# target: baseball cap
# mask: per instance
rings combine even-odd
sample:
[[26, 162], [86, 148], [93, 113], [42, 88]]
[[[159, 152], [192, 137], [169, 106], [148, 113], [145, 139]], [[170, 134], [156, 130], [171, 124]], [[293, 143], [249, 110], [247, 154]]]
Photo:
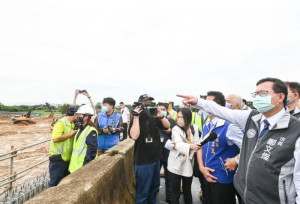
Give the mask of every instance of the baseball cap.
[[77, 112], [78, 108], [77, 106], [70, 106], [67, 111], [67, 115], [66, 113], [67, 116], [72, 116]]
[[153, 100], [155, 99], [147, 94], [144, 94], [140, 96], [138, 100], [138, 101], [142, 102], [149, 99], [152, 100]]

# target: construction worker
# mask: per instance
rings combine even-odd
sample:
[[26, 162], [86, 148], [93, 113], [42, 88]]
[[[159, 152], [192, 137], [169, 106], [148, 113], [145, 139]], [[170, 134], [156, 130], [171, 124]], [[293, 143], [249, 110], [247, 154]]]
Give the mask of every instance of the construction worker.
[[74, 138], [73, 146], [73, 150], [70, 162], [69, 169], [70, 173], [72, 173], [80, 168], [84, 165], [96, 158], [97, 154], [97, 136], [98, 134], [94, 124], [91, 120], [92, 115], [93, 116], [94, 112], [93, 108], [91, 106], [87, 105], [82, 105], [78, 110], [76, 114], [77, 116], [75, 123], [75, 124], [78, 128], [78, 131]]
[[54, 126], [50, 143], [49, 154], [50, 152], [49, 163], [49, 168], [50, 180], [49, 187], [56, 186], [63, 178], [69, 174], [68, 170], [69, 162], [71, 158], [73, 145], [73, 137], [77, 132], [74, 128], [74, 122], [76, 118], [75, 112], [79, 109], [75, 106], [71, 106], [67, 111], [66, 116], [56, 122]]
[[170, 101], [168, 106], [168, 110], [167, 110], [169, 115], [167, 116], [170, 118], [176, 121], [177, 119], [177, 113], [174, 109], [174, 102], [172, 102]]

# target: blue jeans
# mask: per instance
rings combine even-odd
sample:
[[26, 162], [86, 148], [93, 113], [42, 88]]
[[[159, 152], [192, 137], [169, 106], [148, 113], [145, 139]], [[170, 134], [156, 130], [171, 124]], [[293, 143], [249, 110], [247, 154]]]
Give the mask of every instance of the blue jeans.
[[60, 161], [56, 161], [54, 162], [49, 162], [49, 170], [50, 180], [49, 187], [52, 187], [57, 186], [60, 181], [69, 174], [68, 170], [69, 164], [69, 162]]
[[144, 165], [134, 165], [134, 168], [136, 180], [136, 196], [135, 203], [138, 204], [157, 204], [157, 200], [156, 199], [158, 191], [159, 193], [160, 181], [160, 160]]

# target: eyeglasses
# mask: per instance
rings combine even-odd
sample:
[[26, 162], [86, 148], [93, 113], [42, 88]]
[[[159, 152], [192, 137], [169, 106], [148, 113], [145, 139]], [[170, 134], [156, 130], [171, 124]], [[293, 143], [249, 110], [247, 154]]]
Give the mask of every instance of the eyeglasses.
[[254, 98], [258, 95], [262, 97], [264, 97], [268, 95], [268, 91], [262, 90], [263, 91], [255, 92], [251, 93], [252, 97]]

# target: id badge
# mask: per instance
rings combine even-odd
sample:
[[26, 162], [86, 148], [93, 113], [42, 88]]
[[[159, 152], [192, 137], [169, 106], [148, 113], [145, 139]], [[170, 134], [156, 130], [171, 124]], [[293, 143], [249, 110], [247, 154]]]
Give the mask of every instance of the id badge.
[[164, 139], [165, 138], [161, 137], [160, 138], [161, 143], [163, 143]]
[[145, 140], [146, 143], [152, 143], [153, 142], [153, 138], [151, 137], [147, 137]]

